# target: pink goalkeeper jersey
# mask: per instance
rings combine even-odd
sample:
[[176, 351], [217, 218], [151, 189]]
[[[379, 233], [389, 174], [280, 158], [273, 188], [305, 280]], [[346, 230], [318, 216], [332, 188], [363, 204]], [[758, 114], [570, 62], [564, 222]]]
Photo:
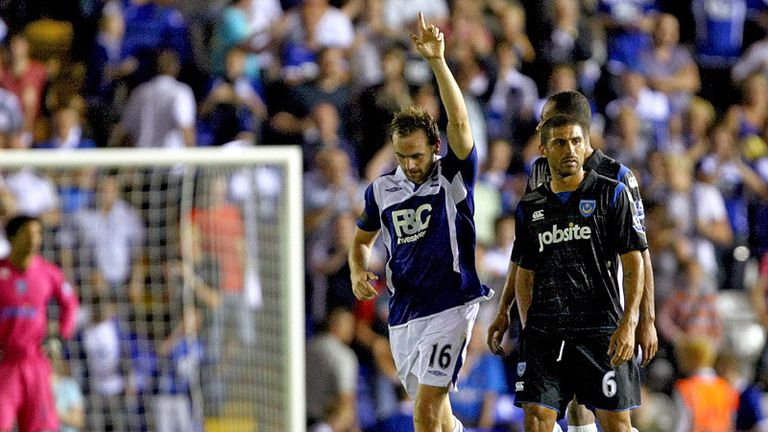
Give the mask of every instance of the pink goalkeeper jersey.
[[66, 338], [71, 337], [74, 330], [78, 303], [76, 295], [58, 267], [39, 256], [34, 256], [25, 272], [19, 269], [7, 259], [0, 260], [0, 359], [4, 361], [27, 357], [35, 353], [42, 353], [41, 345], [46, 335], [47, 317], [47, 304], [51, 298], [55, 298], [60, 307], [60, 334]]

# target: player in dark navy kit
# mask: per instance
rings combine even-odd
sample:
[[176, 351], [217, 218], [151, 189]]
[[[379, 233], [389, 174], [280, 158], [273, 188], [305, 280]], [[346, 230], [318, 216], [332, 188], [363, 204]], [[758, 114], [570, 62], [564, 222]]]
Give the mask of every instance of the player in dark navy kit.
[[[654, 298], [654, 282], [650, 254], [647, 249], [643, 251], [644, 275], [644, 287], [640, 310], [640, 317], [635, 336], [637, 344], [641, 349], [643, 366], [647, 365], [657, 352], [658, 340], [654, 323], [655, 319]], [[644, 224], [644, 212], [638, 183], [633, 173], [627, 167], [601, 152], [587, 144], [584, 171], [594, 170], [599, 174], [623, 183], [632, 195], [638, 216]], [[488, 331], [488, 344], [492, 351], [500, 356], [505, 354], [501, 346], [501, 340], [510, 323], [509, 312], [514, 301], [515, 291], [514, 283], [517, 267], [516, 258], [513, 254], [506, 282], [499, 304], [497, 315]], [[542, 109], [542, 122], [557, 114], [563, 114], [572, 116], [584, 124], [590, 125], [591, 113], [588, 100], [581, 93], [574, 91], [564, 91], [551, 96]], [[568, 418], [569, 428], [583, 432], [597, 432], [594, 415], [582, 405], [572, 404], [568, 409]], [[526, 189], [526, 193], [551, 179], [548, 163], [544, 156], [535, 161], [531, 168]], [[580, 429], [572, 428], [579, 425]]]
[[[631, 430], [629, 410], [640, 405], [638, 367], [632, 360], [635, 349], [635, 335], [643, 286], [643, 262], [641, 252], [647, 248], [644, 229], [631, 195], [624, 184], [583, 169], [588, 137], [588, 126], [572, 117], [557, 115], [544, 122], [540, 147], [549, 164], [551, 181], [542, 184], [521, 199], [516, 214], [517, 271], [515, 285], [519, 311], [523, 330], [516, 386], [516, 404], [524, 408], [526, 432], [548, 432], [552, 430], [560, 408], [575, 396], [580, 402], [594, 407], [600, 424], [605, 432]], [[623, 291], [617, 276], [620, 261], [623, 269]]]
[[372, 299], [377, 293], [369, 282], [377, 277], [366, 269], [371, 248], [379, 232], [387, 250], [386, 281], [391, 295], [389, 321], [390, 345], [400, 379], [410, 396], [415, 399], [414, 422], [416, 432], [460, 432], [464, 428], [452, 414], [447, 391], [453, 390], [466, 353], [466, 349], [480, 303], [494, 293], [481, 284], [475, 266], [474, 187], [478, 172], [477, 151], [473, 143], [466, 107], [459, 88], [445, 62], [443, 35], [434, 25], [427, 26], [420, 13], [419, 35], [410, 35], [418, 51], [428, 62], [436, 78], [448, 119], [447, 134], [449, 147], [446, 157], [437, 157], [441, 144], [435, 120], [421, 108], [411, 107], [397, 114], [391, 124], [393, 147], [399, 165], [397, 169], [376, 179], [366, 190], [364, 211], [359, 220], [349, 258], [353, 291], [358, 299]]

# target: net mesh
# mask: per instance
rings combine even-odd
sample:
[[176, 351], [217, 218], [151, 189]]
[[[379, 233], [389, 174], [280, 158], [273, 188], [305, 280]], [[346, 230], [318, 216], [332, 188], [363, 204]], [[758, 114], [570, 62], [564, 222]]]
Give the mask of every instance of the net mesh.
[[[281, 164], [204, 166], [180, 165], [164, 168], [106, 166], [63, 168], [30, 168], [38, 178], [56, 189], [59, 209], [43, 216], [45, 229], [42, 255], [60, 265], [77, 290], [82, 306], [76, 339], [63, 342], [61, 374], [69, 374], [82, 389], [86, 403], [86, 425], [82, 430], [285, 431], [290, 430], [286, 387], [289, 380], [285, 303], [291, 300], [284, 289], [287, 275], [285, 226], [288, 202], [285, 189], [286, 169]], [[55, 323], [56, 308], [52, 305], [50, 316]]]

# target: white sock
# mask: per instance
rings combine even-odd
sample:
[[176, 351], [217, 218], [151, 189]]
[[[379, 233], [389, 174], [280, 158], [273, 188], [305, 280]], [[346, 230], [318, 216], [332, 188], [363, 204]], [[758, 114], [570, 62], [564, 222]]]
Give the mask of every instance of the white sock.
[[454, 423], [453, 432], [464, 432], [464, 428], [462, 424], [459, 419], [454, 416]]
[[633, 426], [632, 431], [633, 432], [640, 432], [635, 428]]
[[554, 425], [553, 430], [552, 432], [563, 432], [559, 424], [556, 422]]
[[577, 425], [568, 425], [568, 432], [598, 432], [597, 428], [596, 423], [592, 423], [592, 424], [576, 426]]

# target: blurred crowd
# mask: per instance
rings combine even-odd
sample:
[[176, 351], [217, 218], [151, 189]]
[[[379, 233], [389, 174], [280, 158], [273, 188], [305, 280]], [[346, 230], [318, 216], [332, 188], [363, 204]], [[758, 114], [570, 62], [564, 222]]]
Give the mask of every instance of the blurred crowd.
[[[486, 284], [501, 292], [514, 239], [514, 209], [524, 190], [528, 167], [539, 154], [535, 126], [546, 97], [563, 90], [579, 90], [593, 103], [592, 145], [631, 168], [640, 183], [655, 274], [657, 323], [662, 350], [644, 373], [644, 406], [635, 413], [640, 431], [669, 430], [679, 418], [668, 399], [678, 400], [678, 412], [687, 412], [680, 379], [698, 373], [719, 373], [736, 393], [765, 391], [764, 327], [768, 325], [768, 2], [757, 0], [519, 0], [74, 0], [30, 2], [0, 1], [0, 147], [75, 150], [83, 148], [221, 146], [236, 140], [256, 145], [301, 145], [304, 157], [304, 185], [308, 361], [317, 377], [307, 389], [308, 416], [325, 421], [326, 430], [403, 431], [398, 421], [407, 421], [408, 403], [397, 380], [387, 344], [386, 287], [375, 301], [358, 303], [352, 294], [346, 258], [366, 183], [397, 166], [386, 129], [395, 111], [414, 103], [422, 106], [443, 125], [446, 120], [428, 67], [413, 50], [408, 37], [419, 10], [446, 33], [446, 56], [465, 97], [481, 167], [476, 192], [477, 263]], [[157, 224], [139, 218], [121, 198], [126, 190], [120, 182], [100, 181], [97, 194], [92, 174], [57, 179], [30, 168], [3, 173], [0, 189], [3, 216], [25, 213], [41, 216], [65, 250], [76, 244], [89, 244], [102, 267], [97, 286], [127, 285], [131, 297], [143, 254], [134, 252]], [[518, 428], [521, 414], [511, 405], [515, 363], [491, 356], [484, 345], [489, 312], [481, 313], [453, 407], [464, 424], [483, 430]], [[242, 219], [242, 208], [223, 190], [219, 209], [196, 214], [198, 226]], [[248, 312], [237, 317], [243, 343], [252, 339]], [[222, 293], [237, 293], [245, 283], [242, 278], [220, 282]], [[161, 351], [170, 356], [177, 340], [169, 327]], [[377, 248], [372, 266], [385, 278], [383, 249]], [[125, 249], [121, 255], [103, 241], [111, 232]], [[758, 327], [744, 339], [744, 326], [728, 326], [736, 318]], [[199, 357], [194, 346], [180, 346], [180, 355]], [[76, 257], [61, 255], [64, 270]], [[243, 303], [235, 296], [227, 300], [235, 308]], [[244, 272], [240, 262], [228, 272]], [[728, 300], [738, 306], [726, 314]]]

